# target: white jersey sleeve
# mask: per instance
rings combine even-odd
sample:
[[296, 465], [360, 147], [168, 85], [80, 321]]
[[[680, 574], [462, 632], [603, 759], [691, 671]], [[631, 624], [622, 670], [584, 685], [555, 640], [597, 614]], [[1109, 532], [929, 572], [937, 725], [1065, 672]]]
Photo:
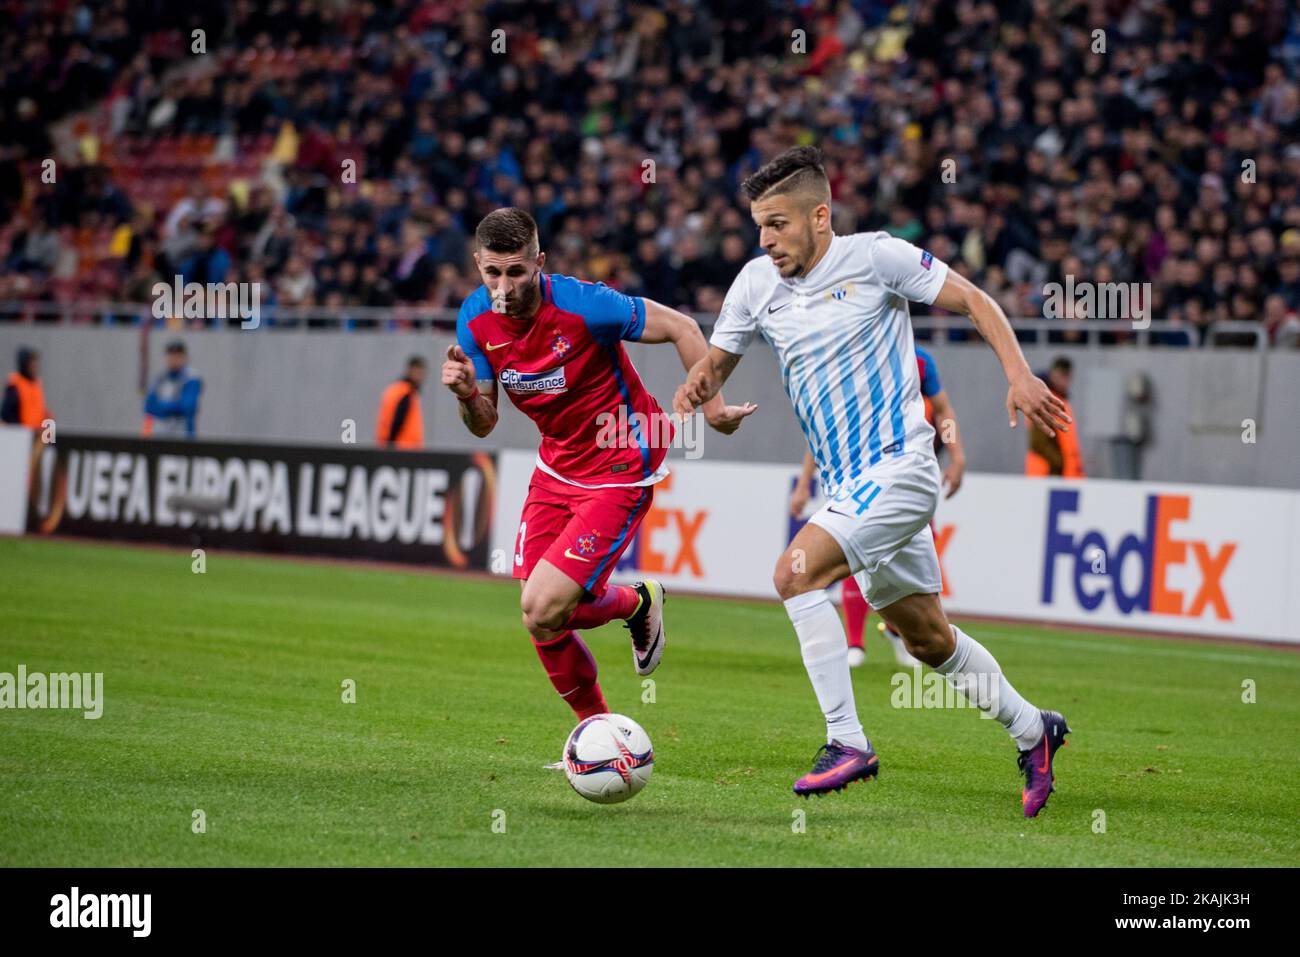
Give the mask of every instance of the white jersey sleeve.
[[882, 236], [869, 246], [875, 271], [881, 282], [889, 291], [910, 301], [932, 304], [943, 286], [949, 270], [948, 265], [928, 252], [904, 240], [890, 236]]
[[710, 344], [726, 352], [736, 355], [742, 355], [751, 343], [758, 328], [758, 318], [750, 303], [748, 277], [749, 270], [743, 267], [732, 284], [726, 296], [710, 339]]

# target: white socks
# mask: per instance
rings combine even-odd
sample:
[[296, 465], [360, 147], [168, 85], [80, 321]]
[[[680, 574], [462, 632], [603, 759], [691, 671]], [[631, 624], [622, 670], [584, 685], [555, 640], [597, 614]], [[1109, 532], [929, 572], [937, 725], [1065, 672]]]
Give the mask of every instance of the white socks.
[[[783, 602], [798, 638], [805, 667], [827, 722], [827, 741], [836, 740], [856, 748], [867, 749], [868, 743], [857, 715], [847, 658], [847, 642], [840, 617], [824, 590], [814, 590]], [[935, 669], [970, 702], [1003, 725], [1022, 751], [1031, 749], [1043, 737], [1044, 729], [1040, 711], [1020, 695], [1006, 679], [996, 659], [987, 649], [956, 626], [951, 626], [956, 643], [953, 655]]]
[[802, 659], [827, 722], [827, 741], [837, 740], [844, 744], [864, 750], [869, 746], [857, 716], [847, 657], [847, 641], [840, 617], [825, 590], [814, 590], [786, 600], [784, 604], [800, 642]]
[[997, 661], [988, 650], [954, 625], [951, 630], [957, 642], [953, 655], [935, 669], [969, 701], [1003, 725], [1022, 751], [1031, 749], [1043, 736], [1044, 728], [1040, 712], [1020, 695], [1005, 678]]

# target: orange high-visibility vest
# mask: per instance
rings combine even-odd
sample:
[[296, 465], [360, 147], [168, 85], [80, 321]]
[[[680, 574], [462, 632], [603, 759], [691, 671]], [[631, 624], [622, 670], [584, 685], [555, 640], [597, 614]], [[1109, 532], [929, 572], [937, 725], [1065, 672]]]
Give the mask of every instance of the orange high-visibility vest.
[[406, 414], [397, 434], [391, 443], [394, 447], [404, 449], [422, 449], [424, 442], [424, 436], [419, 392], [412, 383], [404, 378], [389, 385], [382, 394], [376, 429], [376, 441], [382, 447], [388, 446], [396, 411], [403, 400], [409, 396]]
[[19, 423], [31, 429], [40, 429], [44, 420], [54, 418], [46, 405], [42, 386], [39, 380], [27, 378], [16, 371], [9, 375], [7, 383], [17, 391], [19, 406]]
[[[1031, 477], [1046, 477], [1051, 475], [1051, 466], [1047, 459], [1030, 449], [1026, 453], [1024, 475]], [[1030, 424], [1031, 428], [1036, 427]]]
[[[1062, 477], [1073, 478], [1086, 477], [1082, 460], [1078, 437], [1078, 424], [1070, 404], [1062, 397], [1066, 413], [1072, 421], [1068, 431], [1057, 431], [1055, 439], [1062, 455]], [[1051, 475], [1051, 465], [1046, 459], [1032, 450], [1026, 451], [1025, 468], [1025, 475], [1035, 477], [1043, 477]], [[1030, 428], [1037, 427], [1030, 424]]]

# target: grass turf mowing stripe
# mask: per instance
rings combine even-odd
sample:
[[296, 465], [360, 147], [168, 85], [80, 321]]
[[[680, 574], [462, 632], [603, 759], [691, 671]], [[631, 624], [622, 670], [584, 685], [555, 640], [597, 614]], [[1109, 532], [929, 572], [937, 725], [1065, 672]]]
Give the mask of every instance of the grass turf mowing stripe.
[[[1038, 820], [1021, 819], [1014, 747], [1000, 727], [969, 710], [891, 708], [892, 655], [872, 630], [867, 666], [853, 672], [859, 711], [882, 759], [881, 779], [808, 804], [788, 792], [822, 740], [822, 723], [786, 617], [778, 603], [718, 602], [675, 595], [668, 615], [674, 641], [655, 680], [653, 705], [629, 664], [624, 630], [614, 625], [588, 632], [610, 705], [643, 723], [656, 746], [656, 771], [646, 791], [627, 804], [603, 808], [583, 801], [541, 764], [555, 759], [573, 720], [551, 689], [519, 624], [517, 583], [207, 553], [207, 574], [192, 574], [190, 552], [28, 539], [0, 539], [0, 671], [103, 671], [106, 701], [97, 722], [70, 711], [0, 711], [0, 756], [7, 778], [0, 800], [0, 865], [425, 865], [468, 864], [1217, 866], [1290, 865], [1300, 856], [1300, 780], [1294, 743], [1300, 726], [1300, 678], [1292, 652], [979, 624], [968, 629], [997, 655], [1013, 683], [1035, 703], [1064, 711], [1076, 733], [1058, 761], [1058, 791]], [[356, 681], [356, 704], [341, 701], [344, 678]], [[1256, 682], [1257, 704], [1242, 703], [1244, 679]], [[207, 833], [191, 832], [193, 810], [206, 813]], [[505, 812], [506, 833], [492, 831], [493, 811]], [[806, 831], [793, 830], [796, 810], [806, 813]]]

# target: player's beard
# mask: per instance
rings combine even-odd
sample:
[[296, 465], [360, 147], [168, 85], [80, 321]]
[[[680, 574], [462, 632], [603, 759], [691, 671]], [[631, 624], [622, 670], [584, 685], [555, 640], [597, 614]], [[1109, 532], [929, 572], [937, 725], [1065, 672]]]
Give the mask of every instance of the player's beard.
[[493, 295], [491, 306], [494, 312], [516, 319], [530, 316], [535, 312], [540, 299], [540, 270], [534, 281], [518, 293], [514, 301], [507, 302], [504, 298], [499, 299]]
[[785, 258], [785, 263], [777, 268], [783, 278], [796, 278], [805, 275], [807, 265], [811, 260], [815, 252], [816, 245], [812, 228], [809, 226], [797, 248], [791, 247], [786, 249], [782, 254]]
[[812, 227], [808, 226], [803, 237], [798, 252], [789, 254], [789, 264], [794, 267], [792, 272], [786, 278], [801, 277], [806, 275], [808, 265], [814, 255], [816, 246]]

